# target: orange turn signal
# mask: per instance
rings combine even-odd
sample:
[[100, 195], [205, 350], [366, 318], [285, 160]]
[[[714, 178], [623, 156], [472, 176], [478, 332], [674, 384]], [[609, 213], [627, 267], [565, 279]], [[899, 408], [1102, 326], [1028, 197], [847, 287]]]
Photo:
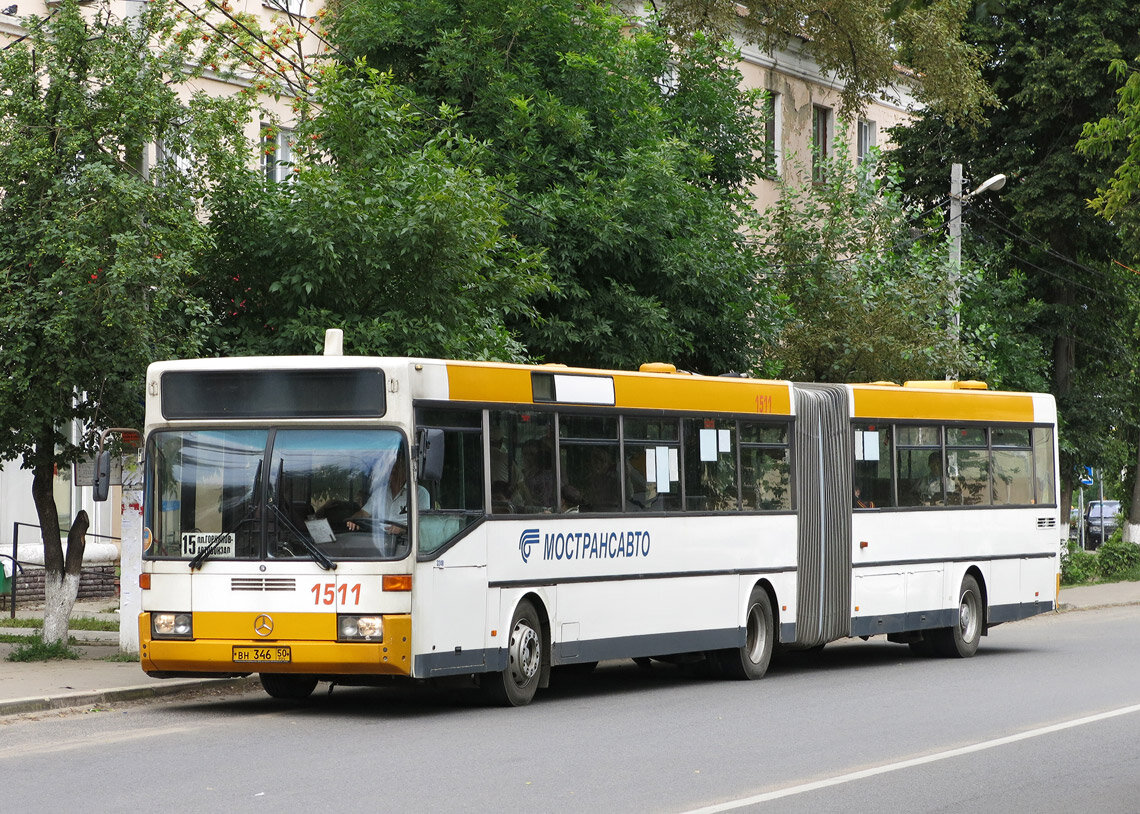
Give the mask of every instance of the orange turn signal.
[[143, 590], [150, 590], [151, 586], [151, 573], [141, 573], [139, 576], [139, 587]]
[[382, 591], [410, 591], [412, 586], [412, 576], [409, 574], [399, 574], [397, 575], [383, 575], [382, 580]]

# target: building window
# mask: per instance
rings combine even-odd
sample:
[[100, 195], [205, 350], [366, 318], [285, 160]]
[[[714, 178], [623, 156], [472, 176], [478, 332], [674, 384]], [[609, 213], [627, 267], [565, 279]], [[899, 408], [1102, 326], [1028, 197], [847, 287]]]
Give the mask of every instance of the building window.
[[780, 94], [767, 90], [763, 104], [765, 120], [765, 135], [763, 163], [765, 177], [773, 179], [779, 176], [779, 169], [781, 125], [779, 113], [780, 107]]
[[860, 118], [857, 123], [857, 161], [860, 165], [869, 157], [870, 150], [876, 146], [877, 138], [877, 126], [875, 122]]
[[820, 106], [813, 106], [812, 157], [812, 182], [821, 183], [826, 180], [825, 164], [830, 155], [831, 145], [831, 123], [832, 109]]
[[261, 167], [267, 178], [272, 181], [283, 182], [290, 180], [292, 176], [292, 158], [291, 151], [292, 131], [269, 125], [261, 125], [262, 144]]

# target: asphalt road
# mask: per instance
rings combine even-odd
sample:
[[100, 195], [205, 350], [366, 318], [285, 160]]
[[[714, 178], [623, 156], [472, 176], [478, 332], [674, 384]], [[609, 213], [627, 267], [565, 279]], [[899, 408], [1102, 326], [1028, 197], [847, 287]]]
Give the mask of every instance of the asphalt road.
[[116, 811], [142, 806], [163, 811], [488, 811], [511, 810], [615, 812], [707, 810], [881, 812], [885, 811], [1136, 812], [1140, 803], [1140, 607], [1130, 606], [1044, 616], [994, 629], [974, 659], [957, 661], [913, 657], [906, 648], [880, 640], [833, 644], [817, 655], [786, 658], [760, 683], [715, 681], [662, 664], [645, 670], [626, 662], [605, 663], [590, 677], [563, 677], [526, 709], [488, 709], [471, 693], [407, 688], [339, 688], [300, 707], [275, 702], [258, 691], [119, 705], [104, 709], [19, 716], [0, 721], [0, 807], [11, 812], [58, 811], [64, 804], [81, 804], [85, 812]]

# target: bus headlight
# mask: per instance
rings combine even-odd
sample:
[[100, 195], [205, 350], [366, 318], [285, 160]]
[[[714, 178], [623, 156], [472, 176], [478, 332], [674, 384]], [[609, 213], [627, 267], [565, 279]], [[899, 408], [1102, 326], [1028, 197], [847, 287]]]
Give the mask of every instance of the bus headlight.
[[151, 618], [152, 624], [152, 634], [154, 638], [174, 638], [187, 639], [192, 638], [192, 615], [188, 613], [176, 613], [162, 612], [152, 614]]
[[383, 641], [383, 624], [381, 616], [338, 615], [338, 641]]

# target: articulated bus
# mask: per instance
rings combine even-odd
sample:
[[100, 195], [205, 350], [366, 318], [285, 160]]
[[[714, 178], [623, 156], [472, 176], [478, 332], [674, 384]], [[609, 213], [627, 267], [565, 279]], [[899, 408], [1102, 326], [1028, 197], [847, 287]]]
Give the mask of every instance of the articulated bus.
[[774, 647], [809, 649], [843, 638], [880, 636], [927, 654], [969, 658], [990, 627], [1054, 609], [1059, 584], [1056, 411], [1051, 396], [990, 391], [976, 381], [827, 385], [692, 375], [658, 363], [635, 372], [405, 358], [326, 356], [187, 360], [152, 364], [147, 373], [145, 522], [140, 631], [142, 669], [154, 677], [257, 675], [274, 698], [304, 699], [320, 681], [354, 684], [447, 679], [471, 683], [502, 705], [527, 705], [555, 668], [613, 659], [704, 660], [716, 674], [751, 680], [765, 675]]

